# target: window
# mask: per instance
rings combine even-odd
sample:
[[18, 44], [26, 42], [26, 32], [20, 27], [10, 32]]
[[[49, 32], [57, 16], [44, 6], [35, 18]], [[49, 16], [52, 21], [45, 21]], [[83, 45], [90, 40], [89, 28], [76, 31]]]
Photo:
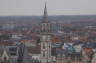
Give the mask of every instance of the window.
[[43, 52], [43, 56], [45, 57], [45, 52]]
[[43, 49], [45, 49], [45, 44], [43, 42]]
[[50, 35], [47, 36], [48, 40], [50, 40]]
[[42, 32], [46, 32], [46, 24], [44, 24], [46, 23], [42, 24]]

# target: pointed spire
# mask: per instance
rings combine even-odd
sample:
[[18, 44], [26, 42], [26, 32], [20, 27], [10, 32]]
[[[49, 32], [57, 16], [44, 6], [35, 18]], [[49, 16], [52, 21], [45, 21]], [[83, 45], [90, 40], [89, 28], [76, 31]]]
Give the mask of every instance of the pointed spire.
[[48, 22], [48, 18], [47, 11], [47, 6], [45, 2], [44, 14], [43, 18], [43, 22]]
[[45, 2], [44, 14], [44, 16], [48, 17], [47, 16], [47, 9], [46, 4]]

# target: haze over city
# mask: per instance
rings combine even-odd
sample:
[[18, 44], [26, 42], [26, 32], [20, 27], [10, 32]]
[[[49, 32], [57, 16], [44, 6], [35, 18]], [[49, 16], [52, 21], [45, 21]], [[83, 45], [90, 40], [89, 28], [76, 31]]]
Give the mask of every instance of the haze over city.
[[14, 16], [12, 15], [19, 16], [17, 15], [21, 16], [19, 15], [24, 16], [37, 15], [35, 16], [40, 15], [42, 15], [42, 12], [44, 7], [45, 1], [47, 4], [48, 15], [95, 15], [96, 13], [96, 9], [95, 5], [96, 7], [95, 1], [96, 3], [96, 0], [0, 0], [0, 16]]
[[0, 0], [0, 63], [96, 63], [96, 7], [95, 0]]

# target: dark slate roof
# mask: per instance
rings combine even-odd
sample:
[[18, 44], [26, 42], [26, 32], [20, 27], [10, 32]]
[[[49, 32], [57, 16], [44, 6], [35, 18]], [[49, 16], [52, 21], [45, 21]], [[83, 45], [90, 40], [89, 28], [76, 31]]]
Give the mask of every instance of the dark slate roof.
[[41, 50], [39, 46], [35, 46], [37, 47], [27, 47], [27, 48], [29, 52], [29, 53], [34, 54], [40, 54], [41, 52]]
[[52, 48], [51, 51], [51, 56], [56, 56], [56, 48]]

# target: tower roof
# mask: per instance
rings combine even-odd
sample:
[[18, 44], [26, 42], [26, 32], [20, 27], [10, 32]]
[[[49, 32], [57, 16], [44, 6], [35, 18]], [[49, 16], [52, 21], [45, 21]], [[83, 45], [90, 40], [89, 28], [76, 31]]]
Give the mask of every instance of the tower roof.
[[48, 18], [47, 11], [47, 6], [45, 2], [44, 14], [43, 17], [43, 23], [44, 23], [48, 22]]

